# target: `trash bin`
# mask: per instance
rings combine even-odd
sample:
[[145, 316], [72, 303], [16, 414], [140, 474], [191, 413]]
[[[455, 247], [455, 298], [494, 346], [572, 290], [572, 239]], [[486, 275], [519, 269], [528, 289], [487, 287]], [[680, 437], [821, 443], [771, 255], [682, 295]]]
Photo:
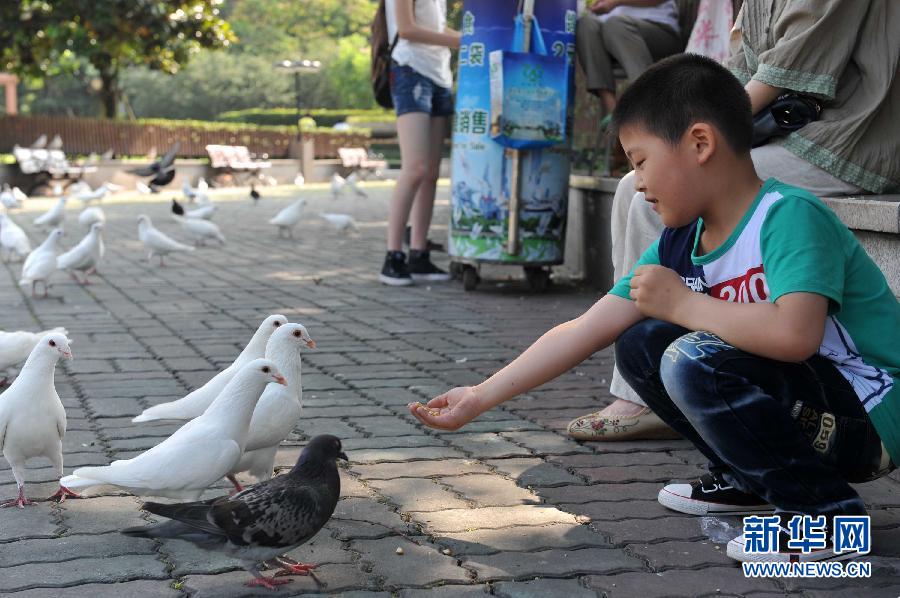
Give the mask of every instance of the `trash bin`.
[[462, 278], [465, 290], [474, 290], [480, 279], [480, 266], [485, 263], [522, 266], [533, 289], [543, 291], [550, 283], [550, 267], [563, 263], [565, 240], [574, 86], [576, 0], [494, 0], [490, 2], [467, 0], [464, 5], [457, 95], [452, 139], [451, 220], [448, 246], [452, 273]]

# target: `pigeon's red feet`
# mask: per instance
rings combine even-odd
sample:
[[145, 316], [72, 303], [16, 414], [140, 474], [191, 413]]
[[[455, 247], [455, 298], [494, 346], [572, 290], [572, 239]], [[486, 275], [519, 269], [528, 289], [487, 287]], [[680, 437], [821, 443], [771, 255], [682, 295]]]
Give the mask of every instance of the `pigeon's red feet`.
[[309, 575], [310, 572], [318, 567], [318, 565], [314, 564], [297, 563], [293, 564], [282, 563], [281, 565], [282, 569], [278, 571], [273, 575], [276, 577], [288, 576], [295, 575]]
[[262, 576], [253, 579], [245, 583], [244, 586], [250, 587], [261, 586], [274, 591], [277, 591], [277, 586], [287, 584], [293, 581], [289, 579], [281, 579], [269, 578]]
[[234, 475], [229, 475], [225, 477], [234, 485], [234, 489], [229, 493], [229, 496], [233, 496], [238, 493], [243, 491], [244, 487], [240, 484]]
[[18, 497], [0, 504], [0, 508], [5, 508], [15, 506], [19, 508], [23, 508], [26, 506], [35, 505], [36, 503], [26, 498], [24, 494], [24, 487], [19, 489]]
[[48, 497], [47, 501], [55, 501], [61, 503], [65, 501], [68, 497], [75, 498], [82, 498], [82, 496], [70, 490], [64, 486], [60, 485], [59, 490], [52, 496]]

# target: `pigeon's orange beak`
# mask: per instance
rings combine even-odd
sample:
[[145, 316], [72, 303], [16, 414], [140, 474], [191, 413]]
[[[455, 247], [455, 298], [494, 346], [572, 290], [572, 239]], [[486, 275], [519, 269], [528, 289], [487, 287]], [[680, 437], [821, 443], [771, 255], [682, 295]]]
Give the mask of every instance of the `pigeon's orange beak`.
[[276, 382], [281, 385], [287, 385], [286, 379], [282, 376], [280, 375], [276, 375], [275, 378]]
[[74, 357], [70, 349], [69, 351], [60, 351], [64, 359], [70, 360]]
[[307, 347], [310, 349], [316, 349], [317, 345], [315, 341], [310, 338], [306, 340]]

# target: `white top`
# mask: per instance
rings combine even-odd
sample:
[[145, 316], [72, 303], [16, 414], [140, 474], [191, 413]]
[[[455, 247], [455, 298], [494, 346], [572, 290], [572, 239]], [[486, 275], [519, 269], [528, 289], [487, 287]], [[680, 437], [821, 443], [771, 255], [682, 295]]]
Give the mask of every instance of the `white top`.
[[677, 33], [680, 31], [678, 20], [677, 6], [675, 0], [666, 0], [655, 6], [648, 7], [618, 6], [611, 11], [598, 16], [599, 20], [602, 22], [614, 16], [629, 16], [635, 18], [654, 22], [669, 26]]
[[[450, 88], [452, 84], [452, 74], [450, 68], [450, 49], [442, 46], [412, 42], [401, 38], [397, 42], [392, 54], [392, 59], [401, 65], [409, 66], [441, 87]], [[414, 0], [414, 20], [421, 27], [441, 32], [446, 29], [446, 0]], [[397, 33], [396, 6], [395, 0], [386, 0], [386, 17], [389, 43], [393, 42]]]

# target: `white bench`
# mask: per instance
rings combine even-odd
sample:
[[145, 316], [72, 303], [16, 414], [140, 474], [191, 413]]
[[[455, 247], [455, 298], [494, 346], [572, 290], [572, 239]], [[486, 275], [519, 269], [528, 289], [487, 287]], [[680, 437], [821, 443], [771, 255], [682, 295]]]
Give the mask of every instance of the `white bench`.
[[387, 168], [387, 161], [379, 157], [371, 156], [365, 148], [359, 147], [357, 148], [339, 148], [338, 152], [343, 167], [348, 169], [352, 172], [357, 172], [361, 178], [368, 178], [368, 175], [372, 175], [379, 179], [383, 178], [383, 170]]
[[233, 146], [210, 144], [205, 147], [210, 159], [210, 168], [221, 172], [216, 175], [223, 179], [222, 175], [233, 177], [234, 181], [237, 182], [239, 175], [246, 175], [253, 178], [262, 178], [261, 171], [272, 167], [271, 162], [253, 159], [246, 146]]
[[94, 172], [98, 169], [94, 166], [74, 166], [70, 165], [64, 151], [60, 149], [26, 148], [16, 145], [13, 149], [13, 154], [22, 173], [32, 177], [29, 187], [26, 191], [26, 195], [32, 195], [40, 187], [46, 185], [53, 180], [67, 180], [65, 187], [81, 179], [85, 174]]

